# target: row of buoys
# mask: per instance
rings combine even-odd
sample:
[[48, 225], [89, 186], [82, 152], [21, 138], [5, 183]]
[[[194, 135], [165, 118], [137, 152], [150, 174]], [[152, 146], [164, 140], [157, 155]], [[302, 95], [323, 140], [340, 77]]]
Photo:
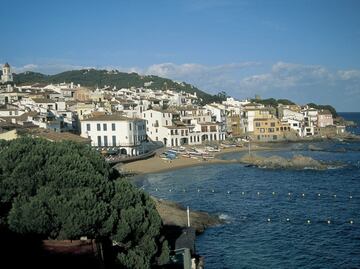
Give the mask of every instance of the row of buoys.
[[[325, 223], [330, 224], [334, 223], [330, 220], [332, 219], [327, 219], [325, 222]], [[310, 219], [308, 219], [304, 222], [307, 224], [311, 224], [312, 223]], [[344, 222], [350, 224], [354, 224], [354, 220], [350, 220], [346, 222]], [[273, 220], [271, 218], [267, 218], [267, 222], [272, 222]], [[288, 218], [286, 218], [286, 222], [290, 222], [290, 219]]]
[[[301, 193], [301, 195], [299, 196], [303, 197], [310, 196], [309, 194]], [[241, 195], [249, 194], [251, 192], [245, 192], [243, 191], [242, 190]], [[257, 197], [265, 193], [257, 192], [256, 191]], [[229, 194], [234, 193], [230, 190], [227, 190], [226, 193]], [[176, 190], [171, 188], [167, 190], [170, 192], [172, 192]], [[216, 193], [215, 189], [211, 189], [210, 192], [212, 193]], [[290, 192], [289, 191], [288, 196], [294, 196], [294, 194]], [[337, 196], [338, 195], [335, 194], [331, 195], [333, 198], [337, 198]], [[198, 194], [199, 193], [203, 190], [199, 188], [197, 190]], [[272, 193], [273, 197], [279, 193], [273, 192]], [[322, 196], [321, 193], [317, 193], [317, 196], [320, 197]], [[349, 199], [353, 199], [353, 195], [349, 195]], [[156, 192], [161, 191], [157, 188], [155, 188], [155, 190]], [[182, 192], [187, 192], [187, 190], [186, 189], [182, 189]], [[145, 190], [144, 186], [139, 189]]]

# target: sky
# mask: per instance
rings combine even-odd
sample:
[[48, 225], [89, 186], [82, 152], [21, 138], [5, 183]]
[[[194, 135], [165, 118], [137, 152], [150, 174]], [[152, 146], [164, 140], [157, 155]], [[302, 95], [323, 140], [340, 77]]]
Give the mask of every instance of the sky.
[[0, 0], [2, 11], [0, 15], [0, 63], [10, 62], [14, 72], [33, 71], [51, 74], [82, 68], [117, 69], [122, 71], [156, 75], [190, 83], [209, 93], [215, 94], [222, 91], [238, 99], [253, 97], [257, 94], [264, 98], [288, 98], [302, 105], [311, 102], [333, 105], [338, 111], [360, 111], [360, 1], [356, 0], [262, 0], [202, 0], [102, 1], [98, 0], [10, 1]]

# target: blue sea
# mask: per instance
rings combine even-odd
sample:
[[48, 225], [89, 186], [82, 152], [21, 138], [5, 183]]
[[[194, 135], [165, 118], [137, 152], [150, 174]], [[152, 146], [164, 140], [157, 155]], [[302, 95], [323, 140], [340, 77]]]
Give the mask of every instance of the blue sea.
[[[294, 171], [288, 170], [272, 170], [249, 167], [239, 164], [228, 164], [199, 166], [162, 173], [146, 175], [142, 180], [145, 190], [155, 196], [176, 201], [195, 210], [201, 210], [221, 216], [226, 222], [222, 225], [208, 229], [196, 239], [196, 251], [205, 258], [205, 269], [232, 268], [360, 268], [360, 142], [337, 141], [312, 144], [323, 151], [309, 151], [309, 143], [298, 143], [290, 144], [275, 151], [259, 153], [268, 156], [272, 155], [289, 156], [300, 154], [319, 160], [341, 162], [346, 166], [323, 171], [309, 170]], [[345, 118], [360, 123], [360, 113], [344, 113]], [[222, 158], [229, 159], [240, 158], [240, 153], [222, 155]], [[353, 127], [351, 132], [360, 134], [360, 127]]]

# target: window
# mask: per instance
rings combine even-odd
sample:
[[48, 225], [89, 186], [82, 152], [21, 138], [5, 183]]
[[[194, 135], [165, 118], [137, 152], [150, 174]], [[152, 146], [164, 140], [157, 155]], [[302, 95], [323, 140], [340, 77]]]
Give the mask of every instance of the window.
[[101, 146], [101, 136], [98, 136], [97, 139], [97, 146]]
[[132, 125], [133, 124], [129, 123], [129, 128], [130, 132], [132, 129]]
[[112, 136], [112, 145], [115, 146], [116, 146], [116, 136]]
[[105, 122], [103, 125], [103, 131], [107, 131], [107, 124]]
[[166, 127], [168, 124], [168, 120], [166, 120]]
[[260, 132], [263, 133], [265, 132], [265, 129], [264, 128], [260, 128]]
[[109, 137], [105, 136], [104, 137], [104, 146], [108, 146], [108, 139], [107, 138]]
[[97, 131], [100, 131], [101, 130], [101, 126], [98, 122], [97, 127]]
[[271, 127], [275, 127], [275, 122], [271, 122]]
[[115, 131], [116, 130], [115, 123], [112, 123], [112, 131]]
[[256, 127], [260, 127], [260, 122], [256, 122], [255, 125]]
[[156, 127], [156, 133], [158, 133], [158, 129]]
[[91, 131], [90, 124], [85, 125], [87, 126], [87, 131]]
[[146, 118], [146, 113], [142, 114], [144, 115], [144, 118]]

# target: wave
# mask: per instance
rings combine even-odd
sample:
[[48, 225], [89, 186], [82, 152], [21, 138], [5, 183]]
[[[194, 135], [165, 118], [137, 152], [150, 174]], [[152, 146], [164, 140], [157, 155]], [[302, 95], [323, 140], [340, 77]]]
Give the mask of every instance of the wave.
[[220, 213], [218, 217], [218, 218], [226, 223], [231, 223], [233, 220], [234, 219], [230, 216], [224, 213]]

